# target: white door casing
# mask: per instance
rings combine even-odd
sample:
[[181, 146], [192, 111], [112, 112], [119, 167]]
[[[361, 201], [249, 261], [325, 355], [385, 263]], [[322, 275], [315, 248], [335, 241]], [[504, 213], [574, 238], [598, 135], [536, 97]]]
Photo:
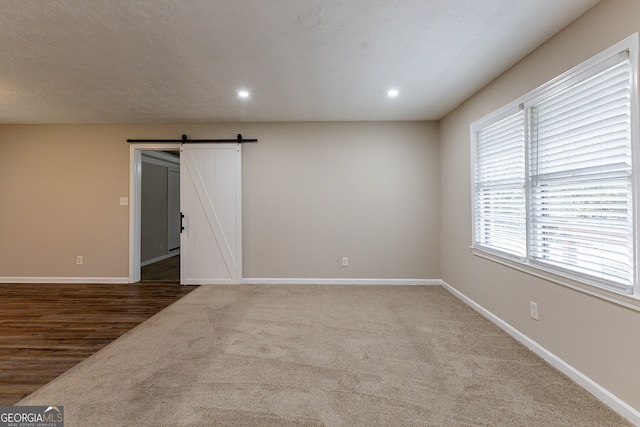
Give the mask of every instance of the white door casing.
[[242, 204], [241, 181], [241, 144], [186, 144], [181, 147], [180, 189], [183, 233], [181, 235], [181, 284], [237, 284], [242, 282]]

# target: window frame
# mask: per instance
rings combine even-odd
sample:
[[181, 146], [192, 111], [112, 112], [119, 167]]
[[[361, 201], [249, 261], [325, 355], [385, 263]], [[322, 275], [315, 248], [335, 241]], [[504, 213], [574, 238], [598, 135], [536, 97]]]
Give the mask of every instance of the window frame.
[[[640, 311], [640, 261], [640, 215], [639, 211], [640, 181], [640, 159], [638, 107], [638, 33], [635, 33], [573, 68], [471, 124], [470, 128], [471, 182], [472, 243], [470, 247], [474, 255], [511, 267], [524, 272]], [[529, 111], [530, 107], [561, 92], [610, 67], [619, 62], [618, 55], [627, 50], [630, 67], [630, 80], [631, 91], [630, 108], [632, 179], [633, 263], [633, 280], [632, 293], [626, 293], [598, 284], [596, 280], [585, 279], [568, 271], [564, 272], [555, 268], [548, 268], [543, 264], [533, 261], [530, 257], [531, 210], [530, 165], [530, 128]], [[476, 157], [476, 134], [481, 130], [514, 114], [520, 110], [524, 110], [525, 154], [525, 199], [526, 256], [521, 258], [484, 247], [476, 241], [476, 171], [478, 159]]]

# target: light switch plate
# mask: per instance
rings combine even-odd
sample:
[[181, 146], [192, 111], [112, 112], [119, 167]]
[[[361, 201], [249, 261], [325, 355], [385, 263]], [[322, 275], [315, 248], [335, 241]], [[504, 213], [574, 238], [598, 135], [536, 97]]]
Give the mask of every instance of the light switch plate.
[[128, 197], [120, 197], [120, 206], [128, 206]]

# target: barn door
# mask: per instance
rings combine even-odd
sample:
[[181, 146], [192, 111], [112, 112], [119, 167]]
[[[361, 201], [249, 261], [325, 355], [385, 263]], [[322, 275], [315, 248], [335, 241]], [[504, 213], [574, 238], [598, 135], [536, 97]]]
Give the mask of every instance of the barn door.
[[241, 283], [242, 277], [241, 144], [183, 144], [181, 150], [181, 167], [180, 172], [182, 229], [181, 238], [181, 284], [228, 284]]

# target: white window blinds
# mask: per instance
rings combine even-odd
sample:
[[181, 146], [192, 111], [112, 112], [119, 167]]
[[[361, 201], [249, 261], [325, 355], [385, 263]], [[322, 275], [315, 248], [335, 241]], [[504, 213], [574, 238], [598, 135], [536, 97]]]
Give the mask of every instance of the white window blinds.
[[479, 256], [488, 256], [572, 287], [587, 284], [640, 298], [640, 285], [638, 281], [638, 245], [635, 196], [638, 177], [634, 140], [638, 132], [631, 131], [637, 122], [635, 80], [637, 40], [629, 38], [515, 101], [495, 113], [472, 124], [473, 184], [473, 248]]
[[628, 293], [633, 289], [633, 220], [632, 197], [632, 165], [630, 119], [630, 63], [626, 60], [554, 96], [534, 105], [529, 109], [530, 121], [530, 259], [553, 269], [558, 268]]
[[475, 179], [474, 216], [475, 244], [490, 250], [502, 252], [510, 256], [522, 257], [526, 256], [525, 186], [525, 158], [524, 113], [521, 111], [482, 129], [476, 133], [475, 155], [476, 159]]

